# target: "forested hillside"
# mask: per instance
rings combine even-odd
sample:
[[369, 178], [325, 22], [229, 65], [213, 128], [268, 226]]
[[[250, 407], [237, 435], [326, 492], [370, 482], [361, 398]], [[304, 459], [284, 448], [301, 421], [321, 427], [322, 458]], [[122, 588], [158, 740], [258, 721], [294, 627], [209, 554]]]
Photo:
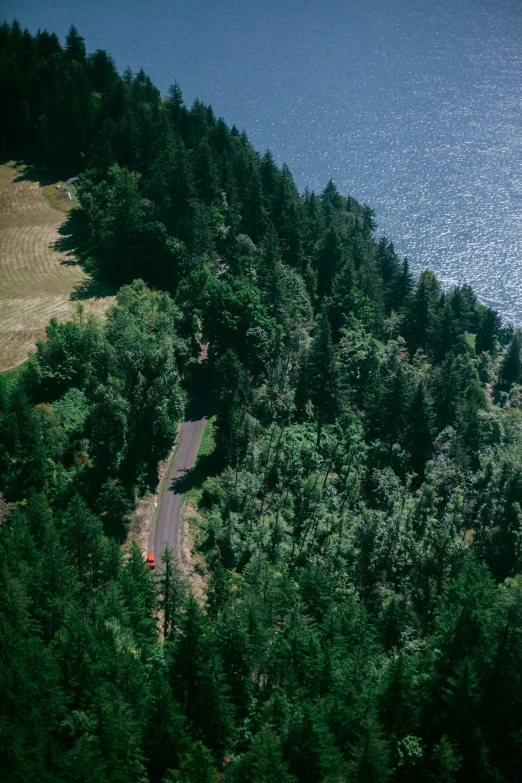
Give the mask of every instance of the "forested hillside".
[[[228, 126], [199, 101], [187, 109], [177, 84], [164, 99], [144, 73], [119, 75], [107, 53], [86, 54], [82, 38], [72, 27], [63, 48], [54, 34], [29, 35], [15, 24], [0, 27], [0, 104], [6, 109], [0, 133], [6, 159], [21, 157], [78, 174], [79, 208], [71, 219], [79, 257], [89, 271], [120, 290], [105, 323], [78, 310], [73, 322], [49, 324], [46, 337], [15, 382], [0, 381], [0, 773], [5, 782], [52, 781], [177, 781], [184, 783], [384, 783], [388, 781], [520, 781], [522, 765], [522, 339], [465, 286], [445, 293], [431, 271], [415, 280], [389, 240], [378, 235], [374, 212], [328, 183], [322, 193], [298, 193], [289, 170], [253, 149], [246, 135]], [[215, 468], [201, 488], [198, 553], [205, 563], [206, 597], [196, 601], [168, 553], [154, 578], [136, 545], [124, 556], [119, 546], [136, 499], [156, 481], [156, 467], [172, 445], [201, 341], [207, 343], [217, 380]]]

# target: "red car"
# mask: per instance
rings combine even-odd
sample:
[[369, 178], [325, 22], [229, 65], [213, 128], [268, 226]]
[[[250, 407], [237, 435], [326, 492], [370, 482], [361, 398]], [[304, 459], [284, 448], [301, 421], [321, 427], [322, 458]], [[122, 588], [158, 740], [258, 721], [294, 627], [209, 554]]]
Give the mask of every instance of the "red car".
[[155, 559], [154, 554], [150, 553], [149, 553], [147, 557], [147, 565], [148, 565], [150, 569], [155, 569]]

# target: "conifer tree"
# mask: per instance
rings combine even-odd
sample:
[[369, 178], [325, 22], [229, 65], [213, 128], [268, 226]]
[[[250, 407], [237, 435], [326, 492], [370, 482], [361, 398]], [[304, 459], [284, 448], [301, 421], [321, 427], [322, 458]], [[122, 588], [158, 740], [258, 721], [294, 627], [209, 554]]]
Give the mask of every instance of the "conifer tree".
[[425, 466], [427, 461], [431, 456], [433, 447], [432, 432], [432, 419], [430, 406], [427, 398], [426, 391], [422, 383], [418, 387], [415, 395], [413, 398], [409, 414], [409, 421], [407, 426], [411, 465], [415, 473], [422, 479], [424, 475]]
[[385, 783], [392, 777], [389, 762], [389, 752], [387, 744], [383, 737], [379, 726], [375, 719], [370, 712], [365, 719], [361, 727], [360, 734], [354, 753], [355, 758], [351, 765], [352, 773], [357, 781], [361, 783]]
[[244, 626], [236, 612], [232, 610], [226, 610], [222, 613], [217, 629], [219, 640], [219, 652], [222, 663], [224, 676], [228, 689], [229, 698], [234, 707], [238, 716], [246, 717], [251, 706], [253, 691], [251, 674], [252, 668], [252, 662], [248, 650]]
[[373, 399], [370, 409], [369, 426], [370, 437], [379, 439], [388, 446], [389, 456], [394, 444], [404, 445], [408, 430], [410, 413], [412, 409], [412, 387], [411, 378], [400, 362], [398, 362], [391, 377], [377, 385], [374, 392]]
[[399, 262], [392, 243], [384, 236], [379, 241], [376, 252], [376, 263], [383, 286], [383, 298], [386, 315], [391, 315], [392, 309], [398, 309], [396, 298], [396, 289], [401, 272]]
[[182, 120], [185, 119], [186, 111], [183, 100], [181, 88], [177, 81], [169, 87], [167, 102], [167, 105], [174, 128], [181, 131]]
[[97, 506], [102, 515], [105, 529], [108, 534], [123, 539], [125, 534], [125, 518], [134, 509], [134, 504], [129, 497], [128, 493], [122, 485], [117, 480], [109, 478], [102, 487], [98, 500]]
[[262, 188], [266, 211], [271, 215], [273, 201], [278, 183], [280, 179], [281, 175], [274, 161], [271, 151], [267, 150], [261, 160], [260, 167], [260, 172]]
[[522, 360], [521, 356], [522, 346], [522, 333], [518, 330], [516, 330], [511, 342], [507, 353], [501, 365], [499, 372], [499, 384], [501, 388], [507, 390], [515, 383], [519, 383], [522, 378]]
[[415, 669], [416, 659], [400, 652], [389, 662], [385, 677], [385, 685], [381, 698], [381, 711], [384, 729], [388, 738], [393, 737], [398, 740], [402, 736], [415, 735], [418, 729], [418, 695], [415, 685]]
[[221, 662], [217, 653], [215, 640], [209, 630], [207, 620], [192, 595], [190, 594], [183, 613], [179, 617], [179, 631], [173, 642], [171, 677], [174, 694], [180, 705], [193, 732], [201, 737], [206, 746], [218, 754], [223, 753], [227, 747], [230, 740], [232, 726], [231, 721], [232, 715], [222, 671]]
[[133, 542], [128, 558], [120, 572], [118, 580], [129, 618], [129, 624], [132, 629], [134, 637], [141, 648], [152, 645], [156, 641], [157, 633], [154, 612], [157, 606], [157, 591], [149, 569], [137, 544]]
[[436, 310], [440, 297], [440, 285], [431, 271], [425, 271], [421, 275], [407, 306], [406, 321], [406, 336], [411, 354], [415, 353], [418, 348], [428, 351], [432, 348], [436, 335]]
[[459, 325], [454, 316], [453, 310], [450, 303], [441, 297], [440, 307], [438, 317], [438, 327], [433, 337], [433, 350], [437, 363], [442, 362], [445, 357], [453, 348], [456, 342], [459, 331]]
[[243, 403], [246, 378], [244, 369], [235, 352], [229, 349], [220, 359], [217, 366], [218, 371], [221, 377], [220, 381], [221, 391], [219, 397], [217, 420], [219, 444], [229, 460], [236, 463], [239, 458], [241, 448], [240, 433], [240, 426], [242, 418], [241, 408]]
[[332, 340], [330, 324], [326, 315], [325, 309], [323, 309], [316, 328], [316, 332], [309, 355], [305, 372], [306, 391], [314, 407], [318, 424], [317, 433], [317, 439], [319, 443], [323, 426], [327, 423], [333, 421], [338, 411], [339, 399], [339, 377], [337, 360]]
[[495, 353], [498, 334], [501, 326], [501, 320], [498, 314], [489, 307], [481, 315], [478, 329], [476, 337], [475, 348], [477, 354], [485, 352]]
[[316, 250], [314, 261], [314, 265], [317, 270], [318, 278], [318, 285], [317, 290], [319, 299], [322, 300], [325, 296], [329, 296], [334, 278], [337, 271], [341, 269], [344, 257], [344, 251], [339, 233], [336, 226], [333, 222], [323, 236]]
[[227, 769], [225, 777], [226, 783], [297, 783], [297, 777], [288, 772], [288, 763], [284, 760], [279, 739], [272, 729], [266, 725], [256, 736], [249, 752], [241, 756]]
[[300, 783], [314, 783], [319, 780], [331, 778], [335, 779], [343, 776], [345, 765], [338, 749], [320, 711], [309, 702], [304, 702], [302, 708], [292, 716], [287, 737], [283, 744], [285, 755], [289, 760], [289, 768], [291, 773], [296, 776]]
[[65, 39], [66, 42], [65, 53], [68, 58], [80, 62], [85, 59], [86, 51], [83, 37], [81, 37], [77, 29], [74, 25], [71, 25]]
[[277, 234], [273, 226], [270, 225], [261, 244], [259, 262], [257, 270], [257, 277], [265, 298], [270, 314], [280, 322], [283, 320], [283, 311], [282, 266], [280, 245]]
[[149, 659], [150, 663], [149, 688], [146, 709], [146, 725], [144, 733], [144, 748], [150, 777], [159, 780], [166, 774], [169, 780], [168, 771], [172, 768], [179, 768], [182, 763], [183, 758], [189, 747], [189, 738], [187, 732], [186, 722], [181, 712], [180, 707], [174, 699], [168, 677], [167, 660], [166, 652], [164, 647], [159, 646], [154, 649]]
[[330, 179], [327, 184], [320, 197], [325, 212], [331, 220], [334, 215], [344, 207], [344, 201], [342, 197], [339, 193], [334, 181]]
[[177, 615], [183, 604], [183, 600], [185, 592], [185, 588], [180, 574], [179, 567], [175, 560], [172, 547], [167, 543], [161, 555], [161, 561], [162, 565], [160, 577], [158, 582], [159, 598], [159, 608], [163, 615], [163, 634], [165, 639], [173, 631]]
[[462, 759], [455, 744], [449, 739], [447, 735], [443, 735], [438, 743], [434, 746], [432, 756], [432, 762], [434, 770], [432, 776], [432, 780], [438, 783], [453, 783], [456, 779], [455, 775], [461, 767]]
[[47, 476], [47, 446], [39, 423], [23, 389], [17, 387], [10, 396], [6, 413], [3, 418], [1, 455], [4, 462], [0, 477], [0, 485], [8, 500], [22, 499], [33, 489], [38, 492], [45, 488]]
[[103, 539], [102, 524], [100, 519], [90, 511], [86, 503], [79, 495], [75, 494], [69, 503], [63, 517], [62, 537], [65, 545], [78, 572], [80, 580], [94, 588], [98, 586], [101, 574], [102, 562]]
[[397, 311], [397, 312], [401, 310], [411, 293], [413, 284], [412, 277], [409, 268], [408, 258], [405, 258], [401, 266], [400, 271], [396, 277], [390, 293], [391, 309]]

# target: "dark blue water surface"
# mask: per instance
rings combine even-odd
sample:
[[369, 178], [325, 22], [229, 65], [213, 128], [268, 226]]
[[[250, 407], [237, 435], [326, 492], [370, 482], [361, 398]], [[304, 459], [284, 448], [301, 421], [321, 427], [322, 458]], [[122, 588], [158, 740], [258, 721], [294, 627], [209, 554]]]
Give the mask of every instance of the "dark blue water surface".
[[277, 161], [288, 163], [299, 188], [322, 189], [331, 176], [341, 191], [375, 207], [380, 228], [411, 261], [414, 271], [431, 266], [446, 285], [471, 283], [484, 301], [498, 309], [504, 317], [522, 326], [522, 3], [518, 0], [277, 0], [173, 0], [1, 0], [0, 18], [16, 18], [33, 32], [39, 27], [55, 30], [62, 38], [73, 22], [84, 36], [88, 50], [107, 48], [121, 70], [144, 68], [164, 94], [175, 79], [180, 82], [187, 104], [197, 97], [213, 106], [216, 113], [245, 130], [258, 150], [271, 148]]

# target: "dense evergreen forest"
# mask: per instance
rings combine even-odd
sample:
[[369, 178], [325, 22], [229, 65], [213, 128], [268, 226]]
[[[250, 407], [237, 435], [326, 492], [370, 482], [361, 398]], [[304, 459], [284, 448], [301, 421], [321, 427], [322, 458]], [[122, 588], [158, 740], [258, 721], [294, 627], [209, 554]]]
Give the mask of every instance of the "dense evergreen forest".
[[[182, 783], [384, 783], [388, 781], [520, 781], [522, 764], [522, 337], [464, 286], [445, 292], [429, 270], [415, 280], [387, 237], [378, 238], [374, 212], [328, 183], [321, 194], [298, 192], [287, 167], [254, 150], [245, 134], [226, 125], [199, 101], [186, 108], [177, 84], [164, 99], [144, 72], [119, 74], [105, 51], [87, 55], [82, 37], [71, 27], [64, 46], [47, 31], [32, 36], [16, 23], [0, 27], [0, 145], [5, 159], [23, 159], [77, 175], [80, 207], [70, 218], [80, 260], [94, 276], [119, 288], [116, 304], [104, 322], [79, 310], [70, 323], [53, 322], [16, 382], [0, 382], [0, 774], [5, 783], [171, 781]], [[155, 480], [158, 461], [167, 456], [183, 411], [201, 340], [207, 343], [217, 382], [215, 468], [202, 486], [200, 552], [206, 567], [206, 599], [195, 600], [167, 550], [157, 576], [151, 575], [136, 544], [123, 556], [120, 546], [134, 503]]]

